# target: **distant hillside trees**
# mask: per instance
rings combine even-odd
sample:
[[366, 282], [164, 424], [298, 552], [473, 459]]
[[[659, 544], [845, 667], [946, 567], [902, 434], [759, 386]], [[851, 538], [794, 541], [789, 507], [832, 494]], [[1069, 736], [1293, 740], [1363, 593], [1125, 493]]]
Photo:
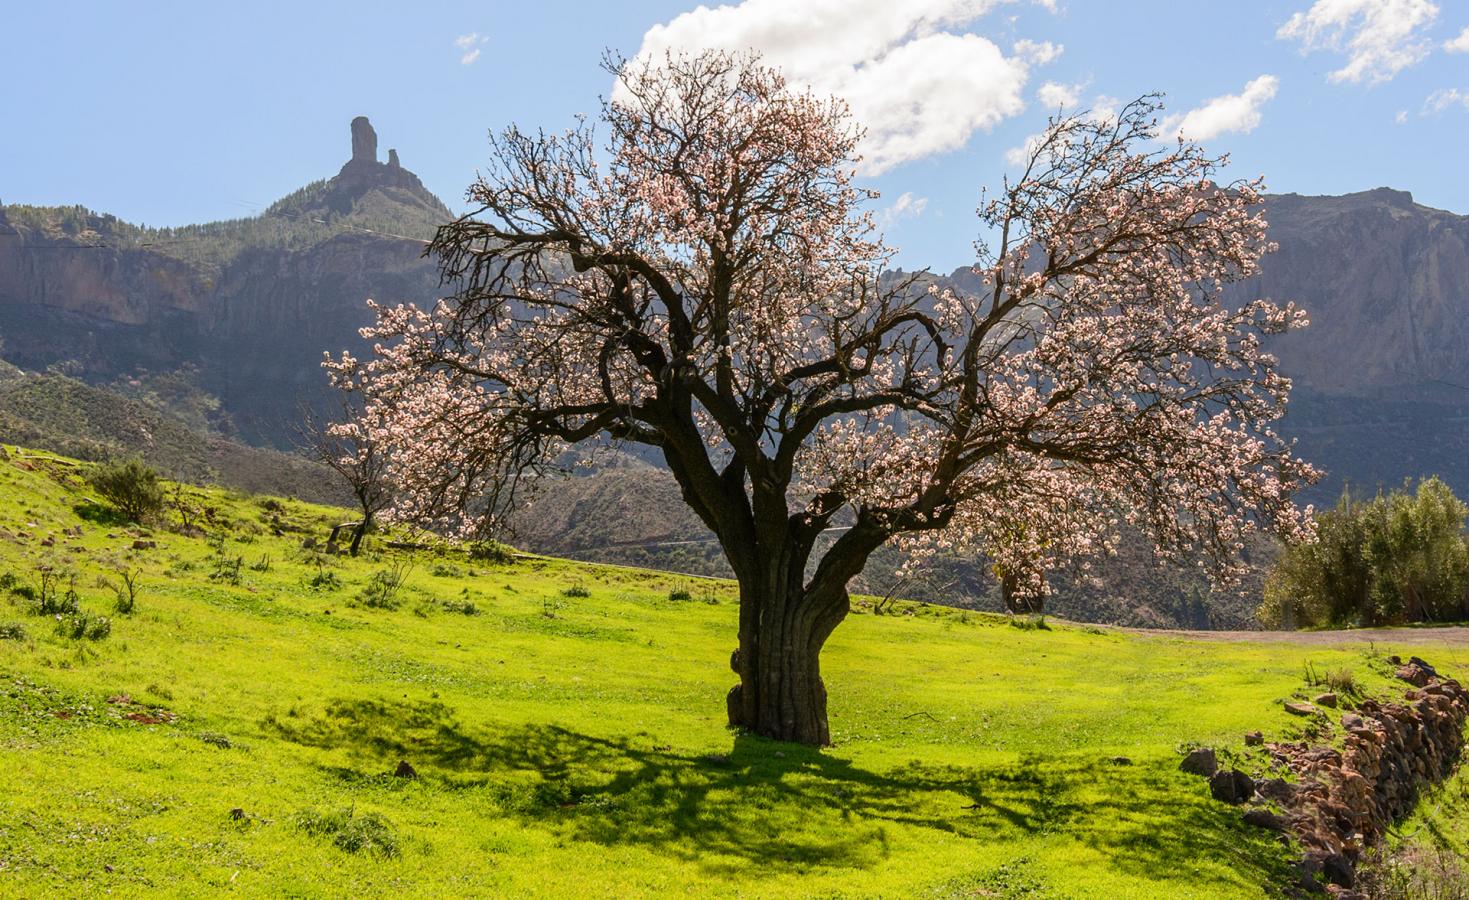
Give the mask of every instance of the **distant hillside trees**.
[[1362, 502], [1346, 492], [1335, 507], [1317, 516], [1317, 540], [1290, 545], [1267, 580], [1259, 618], [1267, 627], [1366, 626], [1469, 619], [1469, 551], [1463, 534], [1469, 509], [1439, 478], [1422, 480], [1415, 491], [1393, 491]]
[[1299, 311], [1261, 298], [1234, 309], [1221, 304], [1221, 286], [1253, 276], [1267, 247], [1257, 182], [1216, 183], [1220, 162], [1192, 143], [1158, 143], [1157, 102], [1144, 97], [1111, 116], [1058, 117], [1029, 146], [1028, 160], [980, 210], [985, 235], [973, 294], [925, 289], [923, 275], [896, 276], [855, 175], [861, 133], [842, 101], [795, 91], [755, 57], [717, 52], [610, 64], [618, 84], [602, 110], [602, 147], [588, 124], [560, 134], [511, 128], [494, 141], [489, 172], [469, 190], [475, 212], [440, 228], [430, 248], [454, 294], [430, 308], [377, 306], [371, 359], [340, 358], [330, 368], [366, 394], [365, 429], [388, 450], [397, 518], [473, 536], [495, 528], [510, 505], [571, 446], [609, 439], [656, 447], [679, 484], [681, 497], [716, 537], [740, 586], [738, 645], [730, 662], [739, 679], [726, 698], [730, 724], [774, 739], [830, 743], [820, 650], [850, 611], [848, 585], [890, 540], [914, 552], [982, 552], [1013, 577], [1014, 596], [1045, 590], [1041, 572], [1112, 545], [1122, 527], [1135, 527], [1166, 555], [1204, 554], [1227, 572], [1252, 533], [1264, 529], [1303, 539], [1311, 524], [1290, 497], [1316, 475], [1272, 430], [1290, 391], [1260, 337], [1304, 324]]

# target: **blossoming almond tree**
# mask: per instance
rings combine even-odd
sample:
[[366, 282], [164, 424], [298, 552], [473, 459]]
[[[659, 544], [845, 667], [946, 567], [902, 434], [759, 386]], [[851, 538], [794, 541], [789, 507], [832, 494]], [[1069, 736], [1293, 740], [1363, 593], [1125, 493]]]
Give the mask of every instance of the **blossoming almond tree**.
[[1044, 589], [1040, 573], [1065, 558], [1103, 551], [1123, 525], [1143, 529], [1164, 554], [1207, 555], [1224, 573], [1250, 531], [1265, 527], [1298, 536], [1310, 521], [1289, 496], [1314, 474], [1268, 426], [1282, 414], [1289, 388], [1259, 338], [1305, 322], [1296, 309], [1260, 299], [1237, 310], [1220, 305], [1222, 285], [1251, 276], [1267, 246], [1256, 183], [1214, 184], [1218, 161], [1188, 142], [1157, 150], [1154, 100], [1144, 97], [1113, 118], [1061, 117], [1032, 145], [1028, 167], [979, 211], [994, 246], [980, 244], [982, 291], [972, 296], [924, 287], [931, 279], [896, 276], [852, 178], [859, 133], [841, 102], [795, 91], [755, 57], [714, 52], [647, 63], [611, 63], [620, 85], [602, 111], [605, 145], [585, 122], [559, 136], [509, 130], [493, 141], [493, 167], [469, 189], [477, 211], [441, 228], [431, 246], [453, 295], [429, 309], [376, 306], [373, 358], [328, 360], [337, 380], [364, 392], [372, 438], [392, 453], [398, 519], [468, 534], [493, 528], [532, 475], [572, 446], [607, 439], [646, 445], [661, 453], [689, 505], [717, 537], [740, 586], [738, 645], [730, 661], [740, 680], [727, 697], [729, 723], [779, 739], [826, 745], [830, 738], [818, 655], [849, 609], [848, 584], [878, 547], [895, 540], [917, 555], [942, 549], [988, 553], [1019, 591]]

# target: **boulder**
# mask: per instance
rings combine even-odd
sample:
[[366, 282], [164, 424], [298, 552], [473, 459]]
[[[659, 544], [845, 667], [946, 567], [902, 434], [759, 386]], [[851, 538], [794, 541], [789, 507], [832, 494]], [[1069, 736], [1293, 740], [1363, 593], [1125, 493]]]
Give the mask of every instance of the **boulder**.
[[1293, 715], [1302, 716], [1311, 716], [1317, 712], [1317, 708], [1311, 704], [1303, 701], [1291, 701], [1284, 704], [1285, 711]]
[[1411, 662], [1397, 669], [1396, 677], [1417, 687], [1425, 687], [1433, 677], [1428, 669]]
[[1287, 827], [1286, 821], [1278, 815], [1268, 809], [1261, 807], [1255, 807], [1246, 811], [1242, 817], [1244, 822], [1252, 826], [1275, 832], [1284, 832]]
[[1314, 703], [1318, 706], [1333, 708], [1338, 707], [1338, 699], [1337, 694], [1330, 692], [1317, 695], [1314, 699]]
[[1216, 752], [1210, 748], [1197, 748], [1189, 753], [1180, 764], [1180, 770], [1186, 773], [1206, 777], [1214, 776], [1218, 768]]
[[1237, 770], [1222, 770], [1215, 773], [1209, 780], [1211, 795], [1217, 800], [1234, 805], [1239, 805], [1249, 800], [1255, 793], [1254, 781], [1250, 776]]
[[1263, 745], [1264, 741], [1263, 733], [1259, 731], [1248, 732], [1244, 737], [1244, 742], [1246, 746], [1259, 746]]

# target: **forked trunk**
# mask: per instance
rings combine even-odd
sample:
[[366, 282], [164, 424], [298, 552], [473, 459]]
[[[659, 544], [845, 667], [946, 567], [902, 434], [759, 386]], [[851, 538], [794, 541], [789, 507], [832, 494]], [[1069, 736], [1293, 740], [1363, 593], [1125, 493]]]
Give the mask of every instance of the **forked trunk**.
[[846, 590], [816, 596], [799, 589], [754, 591], [742, 586], [740, 644], [730, 661], [741, 682], [731, 689], [727, 699], [729, 724], [774, 739], [821, 746], [831, 743], [827, 717], [827, 695], [820, 673], [819, 657], [823, 644], [850, 609]]

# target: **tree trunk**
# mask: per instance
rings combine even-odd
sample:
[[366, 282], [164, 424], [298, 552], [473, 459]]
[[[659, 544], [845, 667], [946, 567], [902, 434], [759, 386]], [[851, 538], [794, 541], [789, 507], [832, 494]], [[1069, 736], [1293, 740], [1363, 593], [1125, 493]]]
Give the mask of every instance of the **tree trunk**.
[[831, 743], [827, 717], [827, 694], [820, 675], [819, 654], [827, 638], [850, 609], [846, 590], [812, 594], [799, 588], [752, 590], [742, 585], [740, 643], [730, 661], [741, 680], [729, 693], [727, 703], [730, 724], [770, 738], [818, 746]]
[[365, 513], [361, 521], [355, 530], [353, 536], [349, 549], [350, 556], [355, 557], [358, 555], [361, 544], [371, 522], [371, 513]]

